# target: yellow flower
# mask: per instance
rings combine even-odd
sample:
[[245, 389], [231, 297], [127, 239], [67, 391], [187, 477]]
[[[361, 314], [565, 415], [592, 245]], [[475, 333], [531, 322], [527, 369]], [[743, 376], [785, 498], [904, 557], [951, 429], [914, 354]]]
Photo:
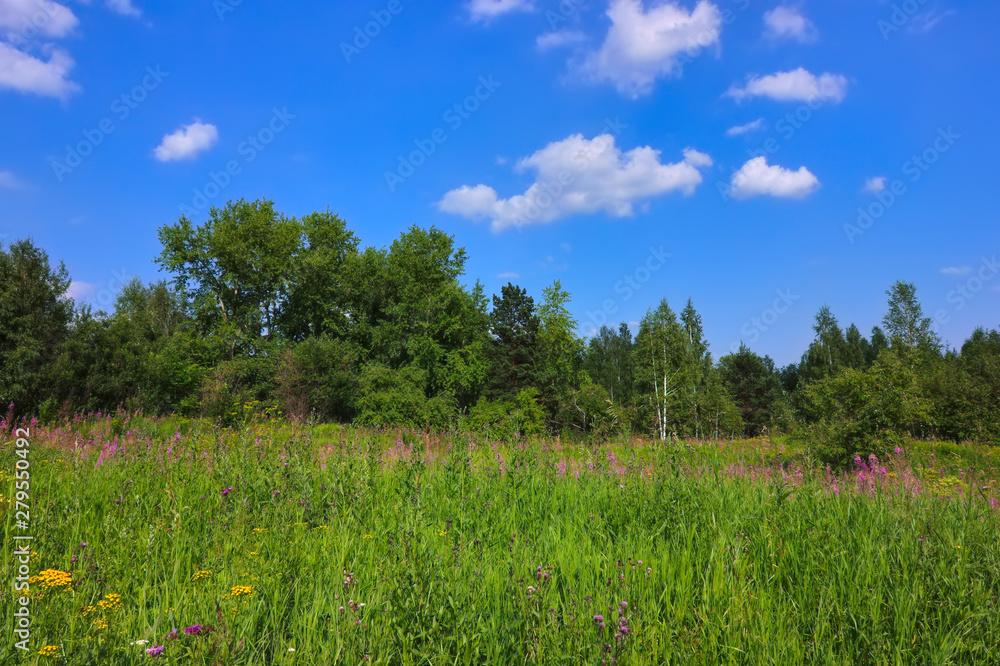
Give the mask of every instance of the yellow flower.
[[369, 539], [373, 538], [373, 535], [369, 533], [365, 533], [362, 538], [365, 539]]
[[258, 553], [258, 551], [250, 551], [249, 554], [251, 556], [256, 556]]
[[94, 621], [92, 625], [95, 632], [99, 632], [104, 630], [108, 627], [107, 621], [101, 618], [99, 618]]
[[439, 530], [439, 536], [446, 536], [447, 532], [445, 530], [441, 530], [440, 532]]
[[109, 593], [102, 600], [98, 602], [99, 606], [106, 611], [111, 612], [116, 612], [122, 609], [122, 604], [121, 597], [119, 594]]
[[194, 575], [192, 580], [197, 581], [203, 580], [209, 578], [213, 575], [213, 572], [209, 570], [201, 570], [203, 571], [197, 571]]
[[256, 534], [268, 532], [266, 528], [254, 528], [252, 533], [258, 533]]
[[242, 596], [252, 596], [253, 592], [252, 586], [238, 586], [240, 585], [231, 587], [230, 596], [235, 598]]
[[45, 657], [54, 656], [58, 656], [60, 652], [60, 647], [53, 645], [49, 645], [42, 648], [38, 653], [41, 656]]
[[49, 569], [41, 572], [36, 576], [29, 578], [29, 584], [39, 581], [44, 589], [64, 589], [69, 587], [72, 582], [72, 577], [70, 573], [65, 571], [53, 569]]
[[81, 615], [85, 617], [87, 616], [96, 610], [95, 606], [90, 605], [85, 607], [81, 610]]

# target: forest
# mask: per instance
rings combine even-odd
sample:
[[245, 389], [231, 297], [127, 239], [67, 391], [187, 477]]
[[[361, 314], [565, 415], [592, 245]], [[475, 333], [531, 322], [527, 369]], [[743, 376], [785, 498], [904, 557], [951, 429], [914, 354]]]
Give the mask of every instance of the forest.
[[958, 349], [947, 349], [922, 310], [914, 285], [902, 281], [888, 287], [885, 319], [866, 336], [854, 323], [844, 328], [827, 306], [815, 314], [814, 339], [797, 363], [781, 368], [745, 347], [714, 359], [703, 334], [702, 317], [692, 302], [670, 304], [665, 299], [645, 314], [634, 334], [628, 325], [605, 326], [589, 340], [580, 337], [567, 292], [558, 280], [535, 296], [513, 283], [488, 296], [480, 282], [468, 283], [465, 251], [441, 230], [410, 227], [387, 248], [364, 247], [345, 221], [327, 210], [296, 218], [279, 213], [272, 202], [239, 200], [212, 210], [200, 226], [186, 217], [157, 231], [163, 249], [154, 261], [171, 279], [147, 285], [135, 278], [121, 289], [111, 313], [98, 312], [65, 296], [71, 282], [68, 271], [27, 238], [0, 247], [0, 398], [18, 416], [33, 416], [48, 424], [81, 414], [122, 410], [147, 414], [201, 416], [225, 427], [238, 427], [253, 418], [280, 417], [302, 423], [332, 422], [444, 432], [477, 432], [500, 440], [535, 434], [605, 438], [635, 433], [665, 440], [764, 437], [779, 433], [804, 441], [817, 461], [841, 467], [858, 455], [885, 455], [906, 438], [994, 444], [1000, 436], [1000, 331], [981, 327]]

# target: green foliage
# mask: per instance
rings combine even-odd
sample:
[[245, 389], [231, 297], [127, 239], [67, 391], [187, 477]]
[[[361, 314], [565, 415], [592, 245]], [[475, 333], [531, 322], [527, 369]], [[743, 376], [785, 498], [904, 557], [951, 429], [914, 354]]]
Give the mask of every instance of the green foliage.
[[63, 263], [54, 269], [50, 265], [47, 254], [27, 239], [13, 243], [6, 250], [0, 243], [0, 399], [5, 409], [8, 404], [14, 404], [17, 412], [23, 414], [32, 413], [49, 395], [51, 384], [47, 384], [45, 375], [67, 333], [73, 314], [73, 301], [63, 297], [71, 282]]
[[410, 366], [395, 370], [379, 364], [369, 363], [362, 368], [360, 379], [360, 395], [357, 405], [357, 423], [375, 427], [406, 427], [420, 429], [427, 427], [429, 420], [428, 402], [423, 390], [426, 383], [425, 372], [419, 368]]
[[930, 418], [929, 404], [921, 393], [917, 375], [895, 353], [886, 352], [879, 357], [870, 370], [862, 371], [849, 369], [808, 386], [805, 391], [806, 408], [816, 426], [809, 435], [819, 439], [811, 443], [818, 458], [829, 464], [846, 465], [858, 454], [864, 458], [871, 454], [883, 457], [901, 442], [904, 434], [918, 434], [926, 431]]
[[720, 373], [722, 381], [740, 411], [744, 427], [743, 434], [748, 437], [757, 437], [766, 431], [773, 431], [788, 428], [789, 418], [779, 375], [770, 357], [760, 357], [742, 344], [738, 352], [724, 357], [720, 361]]
[[491, 439], [510, 441], [523, 437], [543, 434], [545, 427], [545, 414], [538, 401], [538, 393], [535, 388], [522, 389], [510, 400], [489, 401], [484, 398], [472, 407], [467, 417], [462, 420], [461, 429], [471, 434], [479, 434]]
[[279, 355], [276, 383], [276, 396], [284, 411], [291, 419], [349, 422], [354, 418], [360, 389], [359, 370], [361, 355], [357, 347], [344, 340], [322, 336], [309, 338], [290, 349], [283, 350]]

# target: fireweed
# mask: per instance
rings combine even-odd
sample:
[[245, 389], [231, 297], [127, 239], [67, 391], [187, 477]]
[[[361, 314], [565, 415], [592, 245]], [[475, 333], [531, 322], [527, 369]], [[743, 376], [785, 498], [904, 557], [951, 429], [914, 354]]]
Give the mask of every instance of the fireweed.
[[[690, 442], [666, 446], [641, 438], [600, 443], [541, 438], [507, 443], [477, 438], [266, 421], [233, 431], [195, 420], [118, 413], [79, 415], [67, 423], [32, 428], [33, 469], [32, 525], [34, 532], [32, 642], [63, 663], [390, 664], [455, 662], [472, 664], [853, 663], [1000, 663], [1000, 456], [997, 449], [912, 442], [884, 459], [858, 458], [847, 471], [816, 467], [806, 451], [775, 441]], [[12, 461], [13, 423], [3, 422], [5, 467]], [[15, 604], [0, 604], [0, 620], [11, 627]]]

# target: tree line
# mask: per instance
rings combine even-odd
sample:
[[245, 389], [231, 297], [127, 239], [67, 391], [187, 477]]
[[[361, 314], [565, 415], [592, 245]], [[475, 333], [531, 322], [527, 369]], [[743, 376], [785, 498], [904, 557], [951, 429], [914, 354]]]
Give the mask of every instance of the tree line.
[[97, 312], [66, 297], [70, 276], [28, 238], [0, 248], [0, 398], [18, 413], [52, 421], [81, 412], [121, 409], [205, 416], [227, 426], [264, 415], [282, 414], [291, 419], [436, 429], [465, 429], [501, 438], [547, 432], [596, 434], [647, 433], [659, 439], [754, 437], [779, 432], [809, 439], [820, 458], [837, 463], [858, 453], [884, 451], [908, 436], [996, 443], [1000, 430], [1000, 331], [979, 329], [958, 350], [946, 349], [923, 313], [913, 285], [899, 281], [889, 289], [886, 318], [866, 337], [853, 323], [844, 331], [827, 306], [815, 317], [815, 338], [799, 362], [783, 368], [743, 347], [714, 361], [704, 336], [702, 319], [690, 299], [678, 312], [665, 300], [644, 315], [634, 336], [629, 326], [603, 327], [588, 341], [578, 336], [568, 293], [557, 280], [537, 300], [513, 283], [488, 298], [480, 282], [464, 286], [466, 252], [439, 229], [408, 228], [387, 248], [365, 248], [343, 220], [326, 210], [295, 219], [277, 212], [270, 201], [239, 201], [211, 210], [207, 222], [197, 226], [187, 217], [158, 229], [162, 250], [154, 260], [173, 280], [146, 284], [135, 278], [121, 289], [111, 313]]

